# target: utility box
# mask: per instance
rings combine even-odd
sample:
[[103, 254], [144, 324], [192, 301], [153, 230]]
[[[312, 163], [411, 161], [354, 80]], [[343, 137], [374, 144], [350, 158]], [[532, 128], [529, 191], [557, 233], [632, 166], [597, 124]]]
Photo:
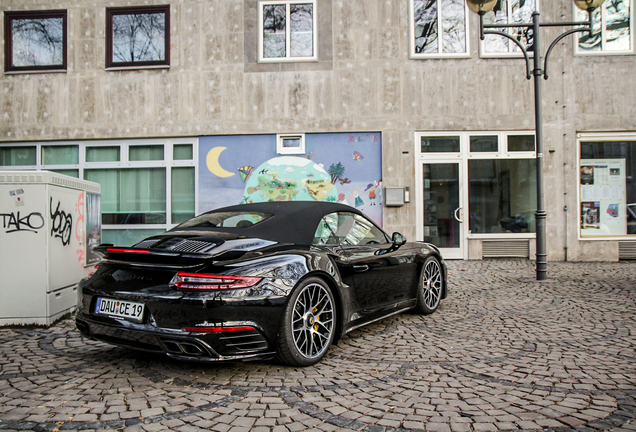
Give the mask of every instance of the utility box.
[[101, 197], [99, 184], [47, 171], [0, 171], [0, 325], [50, 325], [65, 314], [74, 310], [77, 304], [77, 282], [89, 274], [99, 259], [91, 250], [101, 242]]

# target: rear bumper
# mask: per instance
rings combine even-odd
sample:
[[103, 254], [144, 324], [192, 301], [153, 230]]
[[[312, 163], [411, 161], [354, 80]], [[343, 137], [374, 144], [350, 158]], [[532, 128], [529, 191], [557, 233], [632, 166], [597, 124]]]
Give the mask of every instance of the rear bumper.
[[239, 331], [212, 333], [188, 332], [184, 330], [164, 329], [156, 327], [152, 328], [146, 324], [138, 324], [107, 318], [89, 316], [79, 312], [76, 318], [76, 324], [78, 329], [83, 336], [90, 339], [143, 351], [163, 354], [176, 359], [207, 362], [242, 360], [257, 358], [270, 357], [275, 354], [275, 349], [255, 323], [251, 322], [236, 323], [253, 329]]

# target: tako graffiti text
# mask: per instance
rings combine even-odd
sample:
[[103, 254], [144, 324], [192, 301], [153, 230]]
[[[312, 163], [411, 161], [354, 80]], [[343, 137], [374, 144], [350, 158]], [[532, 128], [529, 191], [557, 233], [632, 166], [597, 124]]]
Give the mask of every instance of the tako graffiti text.
[[42, 228], [45, 223], [44, 218], [40, 212], [33, 212], [23, 217], [19, 211], [15, 213], [0, 213], [0, 217], [2, 221], [2, 226], [5, 230], [6, 233], [21, 232], [32, 232], [37, 233], [37, 230]]

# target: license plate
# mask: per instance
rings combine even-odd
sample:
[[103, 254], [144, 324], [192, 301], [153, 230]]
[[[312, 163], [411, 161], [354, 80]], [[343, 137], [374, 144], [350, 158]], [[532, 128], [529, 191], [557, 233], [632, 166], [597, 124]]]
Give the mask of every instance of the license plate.
[[96, 315], [106, 316], [120, 318], [136, 322], [140, 322], [143, 320], [144, 304], [135, 302], [103, 298], [97, 298], [95, 310]]

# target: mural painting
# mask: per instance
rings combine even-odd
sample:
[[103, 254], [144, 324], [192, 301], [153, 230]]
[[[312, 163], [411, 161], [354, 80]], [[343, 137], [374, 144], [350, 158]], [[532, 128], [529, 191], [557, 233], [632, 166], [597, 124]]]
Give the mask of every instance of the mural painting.
[[242, 203], [289, 200], [339, 202], [358, 208], [382, 226], [381, 133], [335, 133], [331, 134], [305, 134], [305, 153], [296, 155], [279, 155], [276, 151], [276, 135], [225, 136], [201, 137], [199, 141], [199, 164], [198, 213], [221, 207]]

